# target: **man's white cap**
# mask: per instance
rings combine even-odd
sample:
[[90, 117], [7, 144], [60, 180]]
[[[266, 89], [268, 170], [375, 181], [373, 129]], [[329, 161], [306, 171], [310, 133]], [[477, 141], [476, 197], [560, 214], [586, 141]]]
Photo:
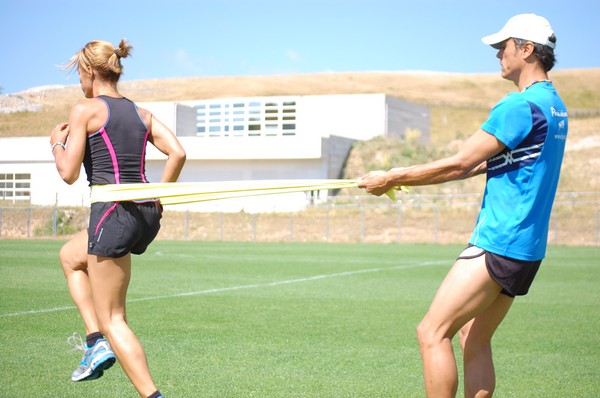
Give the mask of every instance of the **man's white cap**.
[[481, 39], [483, 43], [490, 45], [495, 48], [500, 48], [501, 43], [510, 38], [517, 38], [548, 46], [554, 50], [556, 44], [548, 40], [554, 33], [550, 24], [546, 18], [533, 14], [520, 14], [510, 18], [501, 30], [494, 34], [486, 36]]

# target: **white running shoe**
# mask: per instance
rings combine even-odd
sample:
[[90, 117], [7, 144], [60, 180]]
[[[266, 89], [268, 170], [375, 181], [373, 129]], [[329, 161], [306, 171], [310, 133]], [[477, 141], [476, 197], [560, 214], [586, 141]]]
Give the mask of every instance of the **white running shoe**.
[[83, 341], [79, 334], [75, 333], [67, 340], [75, 349], [84, 351], [82, 359], [77, 369], [72, 374], [71, 380], [76, 382], [94, 380], [99, 378], [103, 375], [104, 371], [112, 366], [116, 362], [116, 358], [107, 340], [103, 338], [97, 340], [93, 347], [88, 347]]

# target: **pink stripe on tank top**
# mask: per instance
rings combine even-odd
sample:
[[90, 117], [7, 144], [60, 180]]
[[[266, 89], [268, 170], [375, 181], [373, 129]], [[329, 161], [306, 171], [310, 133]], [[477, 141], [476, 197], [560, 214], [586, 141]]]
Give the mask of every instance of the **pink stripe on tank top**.
[[100, 131], [102, 137], [107, 147], [107, 149], [110, 155], [114, 170], [115, 184], [120, 184], [120, 172], [117, 158], [116, 153], [107, 132], [104, 127]]
[[146, 130], [146, 133], [144, 139], [144, 144], [142, 148], [142, 152], [140, 166], [140, 174], [141, 178], [144, 183], [148, 183], [148, 182], [145, 176], [144, 170], [146, 153], [146, 148], [148, 140], [149, 134], [149, 130]]

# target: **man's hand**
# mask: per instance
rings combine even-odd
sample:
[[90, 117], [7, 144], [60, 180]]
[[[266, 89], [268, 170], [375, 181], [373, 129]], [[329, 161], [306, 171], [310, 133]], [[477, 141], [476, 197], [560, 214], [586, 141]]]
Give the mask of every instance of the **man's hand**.
[[393, 188], [392, 184], [389, 180], [387, 172], [380, 170], [372, 171], [359, 178], [358, 184], [358, 188], [364, 188], [366, 192], [372, 194], [376, 196], [380, 196], [386, 193]]

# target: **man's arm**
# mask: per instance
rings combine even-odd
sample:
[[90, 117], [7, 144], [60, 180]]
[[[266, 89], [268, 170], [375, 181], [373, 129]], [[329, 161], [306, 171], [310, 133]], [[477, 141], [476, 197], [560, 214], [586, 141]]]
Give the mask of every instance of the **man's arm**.
[[394, 168], [386, 172], [378, 171], [371, 172], [362, 177], [359, 183], [359, 188], [365, 188], [367, 192], [378, 196], [397, 186], [409, 186], [432, 185], [470, 177], [486, 172], [486, 160], [503, 150], [506, 146], [491, 134], [480, 129], [465, 142], [459, 152], [452, 156], [420, 165], [403, 168]]

